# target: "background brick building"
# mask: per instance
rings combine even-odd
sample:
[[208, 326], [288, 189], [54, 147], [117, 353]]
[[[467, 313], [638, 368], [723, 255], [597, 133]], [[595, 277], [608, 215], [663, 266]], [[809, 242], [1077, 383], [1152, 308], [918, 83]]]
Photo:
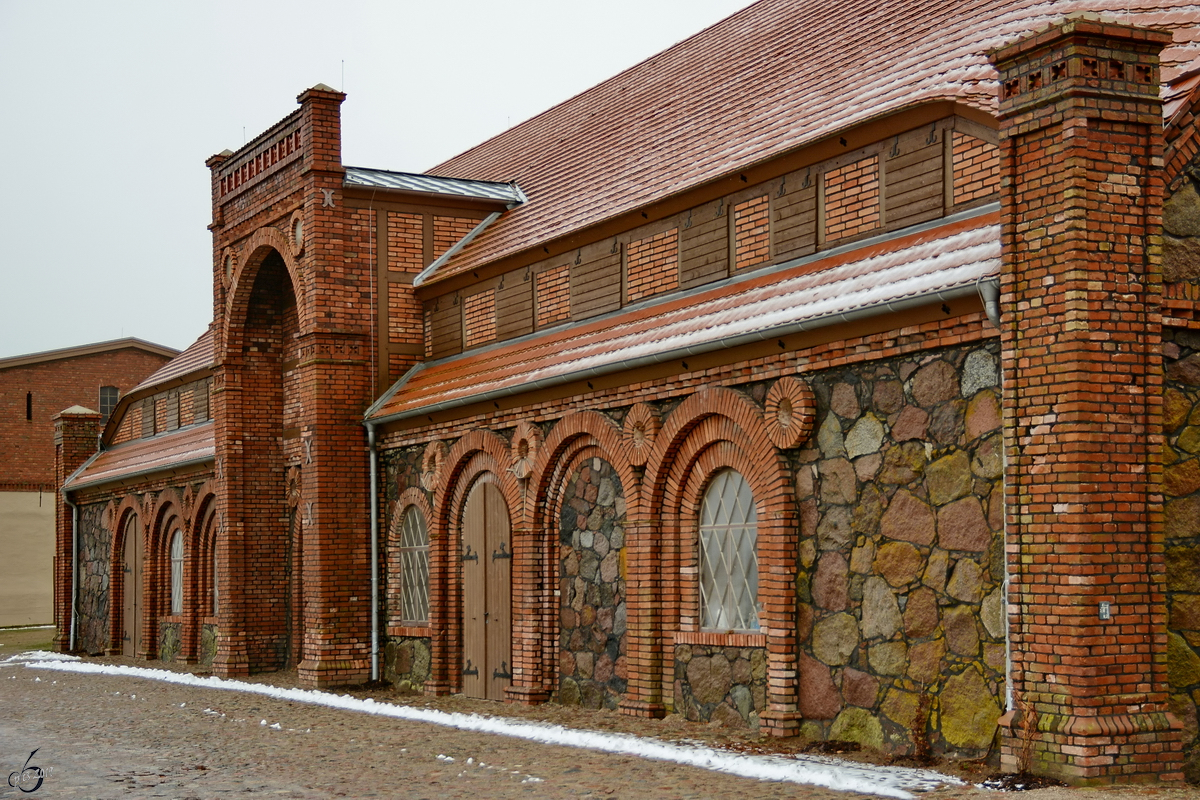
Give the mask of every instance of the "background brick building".
[[110, 413], [120, 394], [127, 391], [178, 353], [173, 349], [129, 338], [0, 359], [0, 559], [7, 564], [22, 564], [22, 569], [11, 571], [0, 589], [0, 627], [51, 623], [53, 619], [51, 562], [54, 554], [54, 499], [60, 483], [56, 482], [52, 416], [66, 407], [77, 405]]
[[[95, 418], [62, 416], [60, 472], [80, 517], [59, 514], [59, 624], [74, 620], [68, 647], [207, 661], [223, 676], [295, 665], [308, 686], [347, 684], [381, 676], [417, 691], [612, 708], [637, 717], [667, 713], [906, 752], [925, 746], [1090, 782], [1199, 777], [1194, 691], [1200, 683], [1197, 431], [1197, 104], [1200, 100], [1200, 24], [1167, 1], [1111, 21], [1091, 13], [1102, 3], [873, 3], [835, 12], [766, 0], [421, 176], [341, 164], [340, 93], [320, 84], [299, 96], [299, 108], [239, 150], [212, 156], [214, 322], [209, 333], [112, 418], [96, 455], [83, 446]], [[846, 39], [869, 16], [875, 36]]]

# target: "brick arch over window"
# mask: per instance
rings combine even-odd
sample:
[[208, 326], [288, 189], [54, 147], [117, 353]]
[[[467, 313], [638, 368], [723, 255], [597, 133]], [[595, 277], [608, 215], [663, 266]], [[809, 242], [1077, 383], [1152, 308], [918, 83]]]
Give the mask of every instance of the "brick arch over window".
[[[622, 486], [628, 518], [633, 516], [639, 496], [639, 483], [626, 454], [619, 427], [608, 418], [596, 411], [582, 411], [565, 416], [557, 423], [544, 442], [530, 477], [530, 496], [547, 500], [532, 505], [528, 529], [514, 534], [514, 549], [533, 556], [520, 561], [522, 579], [529, 585], [558, 586], [558, 518], [565, 482], [583, 457], [599, 457], [612, 465]], [[554, 601], [544, 602], [544, 595], [551, 590], [547, 588], [541, 593], [528, 593], [514, 598], [514, 634], [528, 649], [514, 655], [514, 665], [520, 668], [521, 686], [531, 702], [552, 692], [556, 684], [559, 655], [558, 636], [559, 626], [558, 611]]]
[[168, 488], [160, 492], [150, 516], [152, 523], [144, 532], [146, 545], [146, 578], [144, 599], [148, 624], [146, 628], [147, 650], [150, 657], [157, 657], [161, 618], [172, 615], [171, 606], [172, 575], [171, 570], [171, 543], [175, 531], [180, 531], [183, 537], [184, 567], [181, 577], [184, 594], [183, 601], [185, 610], [189, 599], [186, 589], [188, 572], [186, 556], [191, 538], [190, 533], [190, 520], [185, 517], [182, 498], [177, 490]]
[[200, 656], [200, 639], [204, 618], [213, 616], [213, 593], [215, 586], [215, 573], [216, 515], [217, 499], [215, 482], [209, 479], [196, 490], [189, 537], [185, 539], [185, 556], [193, 568], [185, 571], [185, 622], [183, 636], [182, 653], [185, 658], [198, 660]]
[[[110, 553], [109, 563], [111, 567], [108, 617], [109, 627], [109, 641], [108, 654], [121, 654], [122, 617], [124, 606], [124, 597], [126, 589], [123, 568], [125, 555], [124, 551], [126, 527], [131, 519], [136, 519], [142, 537], [144, 549], [146, 540], [146, 527], [144, 523], [148, 517], [147, 510], [142, 498], [136, 495], [125, 495], [115, 507], [109, 517], [111, 526]], [[147, 572], [143, 569], [143, 579]]]
[[303, 290], [302, 274], [298, 263], [292, 253], [291, 242], [283, 232], [268, 226], [255, 231], [247, 240], [242, 250], [243, 256], [238, 259], [238, 265], [225, 296], [225, 307], [223, 331], [224, 354], [239, 354], [242, 346], [242, 332], [249, 310], [250, 300], [260, 267], [271, 254], [279, 255], [289, 276], [298, 312], [303, 308], [306, 295]]
[[[765, 726], [777, 735], [791, 735], [798, 724], [795, 579], [797, 567], [798, 516], [786, 459], [772, 444], [760, 410], [751, 400], [729, 388], [706, 388], [687, 398], [664, 422], [647, 464], [638, 519], [629, 519], [628, 561], [630, 630], [654, 632], [629, 639], [630, 663], [639, 669], [623, 707], [632, 714], [660, 714], [662, 686], [671, 684], [673, 654], [664, 649], [668, 638], [659, 634], [696, 626], [699, 600], [695, 582], [697, 517], [704, 491], [713, 475], [726, 467], [738, 471], [751, 486], [757, 511], [758, 597], [762, 607], [759, 624], [768, 659], [767, 707], [760, 716]], [[660, 587], [658, 594], [635, 587]]]
[[[442, 473], [444, 478], [434, 496], [429, 524], [430, 548], [430, 588], [431, 598], [430, 625], [433, 630], [431, 645], [431, 675], [425, 689], [438, 695], [459, 689], [460, 677], [453, 667], [460, 662], [462, 643], [461, 615], [462, 611], [458, 533], [465, 502], [470, 490], [484, 474], [490, 474], [501, 491], [509, 511], [514, 544], [517, 540], [516, 532], [521, 526], [523, 502], [520, 483], [507, 469], [511, 459], [509, 444], [491, 431], [478, 430], [467, 433], [447, 451]], [[514, 552], [514, 582], [521, 554]]]
[[1200, 96], [1200, 92], [1195, 92], [1186, 107], [1176, 114], [1173, 123], [1162, 133], [1167, 143], [1163, 173], [1163, 181], [1166, 191], [1164, 199], [1168, 198], [1181, 187], [1183, 181], [1189, 179], [1184, 170], [1190, 164], [1195, 163], [1200, 154]]
[[[427, 553], [426, 588], [431, 588], [432, 571], [431, 562], [434, 544], [432, 534], [433, 509], [425, 492], [416, 488], [409, 488], [400, 494], [395, 504], [387, 537], [387, 581], [386, 585], [387, 615], [387, 625], [391, 627], [403, 624], [400, 612], [401, 597], [403, 584], [401, 574], [403, 566], [400, 551], [402, 540], [402, 529], [405, 517], [412, 508], [423, 518], [426, 530]], [[427, 614], [432, 615], [433, 605], [431, 596]], [[429, 624], [429, 615], [424, 622]]]

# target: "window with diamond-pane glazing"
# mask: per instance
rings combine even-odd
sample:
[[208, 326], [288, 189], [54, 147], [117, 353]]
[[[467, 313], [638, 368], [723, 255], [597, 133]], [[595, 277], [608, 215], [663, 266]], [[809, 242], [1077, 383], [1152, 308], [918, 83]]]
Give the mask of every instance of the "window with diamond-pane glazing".
[[701, 624], [704, 629], [727, 630], [757, 630], [759, 626], [757, 610], [758, 569], [756, 547], [756, 514], [753, 495], [748, 483], [737, 471], [726, 469], [715, 474], [702, 500], [699, 531]]
[[402, 621], [407, 624], [427, 623], [429, 614], [429, 567], [428, 554], [429, 546], [427, 529], [424, 517], [415, 506], [409, 506], [402, 521], [399, 553], [400, 557], [400, 607]]

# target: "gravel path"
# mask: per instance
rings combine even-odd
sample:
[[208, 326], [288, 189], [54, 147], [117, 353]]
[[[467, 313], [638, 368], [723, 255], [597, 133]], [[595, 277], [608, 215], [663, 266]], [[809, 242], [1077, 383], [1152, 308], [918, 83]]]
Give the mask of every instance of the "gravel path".
[[[665, 762], [534, 742], [206, 687], [184, 686], [127, 676], [97, 676], [5, 664], [0, 665], [0, 797], [117, 798], [129, 797], [212, 798], [251, 794], [290, 798], [526, 798], [798, 798], [808, 800], [870, 797], [797, 784], [760, 781]], [[1111, 791], [1046, 790], [1018, 795], [1022, 800], [1154, 797], [1160, 800], [1195, 800], [1200, 794], [1191, 788], [1152, 787]], [[35, 748], [30, 764], [46, 771], [42, 787], [26, 795], [6, 784], [9, 773], [20, 769]], [[619, 729], [636, 722], [617, 715], [571, 711], [571, 716], [598, 722], [593, 728]], [[994, 794], [959, 785], [924, 794], [928, 799], [998, 797]], [[471, 701], [446, 699], [452, 710], [470, 710]], [[508, 714], [512, 707], [487, 706]]]

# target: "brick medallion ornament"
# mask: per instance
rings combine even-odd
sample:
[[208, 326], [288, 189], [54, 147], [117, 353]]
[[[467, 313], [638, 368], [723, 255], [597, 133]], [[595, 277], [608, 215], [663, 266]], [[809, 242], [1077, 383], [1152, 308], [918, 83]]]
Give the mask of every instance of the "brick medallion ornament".
[[440, 484], [442, 468], [445, 460], [447, 449], [444, 442], [439, 440], [428, 443], [422, 458], [421, 486], [427, 491], [435, 491]]
[[303, 213], [301, 209], [297, 209], [291, 216], [288, 225], [287, 234], [291, 244], [291, 252], [293, 256], [300, 256], [303, 252], [305, 243]]
[[514, 434], [512, 444], [512, 463], [511, 470], [515, 477], [522, 479], [527, 478], [532, 471], [534, 461], [542, 441], [541, 431], [530, 422], [524, 421], [519, 423]]
[[646, 463], [661, 425], [657, 413], [649, 406], [643, 403], [631, 408], [624, 421], [622, 435], [629, 449], [629, 462], [635, 466], [642, 466]]
[[807, 439], [812, 430], [816, 407], [813, 393], [804, 381], [790, 376], [785, 376], [777, 381], [769, 390], [765, 402], [765, 421], [769, 437], [774, 445], [782, 450], [797, 447]]

